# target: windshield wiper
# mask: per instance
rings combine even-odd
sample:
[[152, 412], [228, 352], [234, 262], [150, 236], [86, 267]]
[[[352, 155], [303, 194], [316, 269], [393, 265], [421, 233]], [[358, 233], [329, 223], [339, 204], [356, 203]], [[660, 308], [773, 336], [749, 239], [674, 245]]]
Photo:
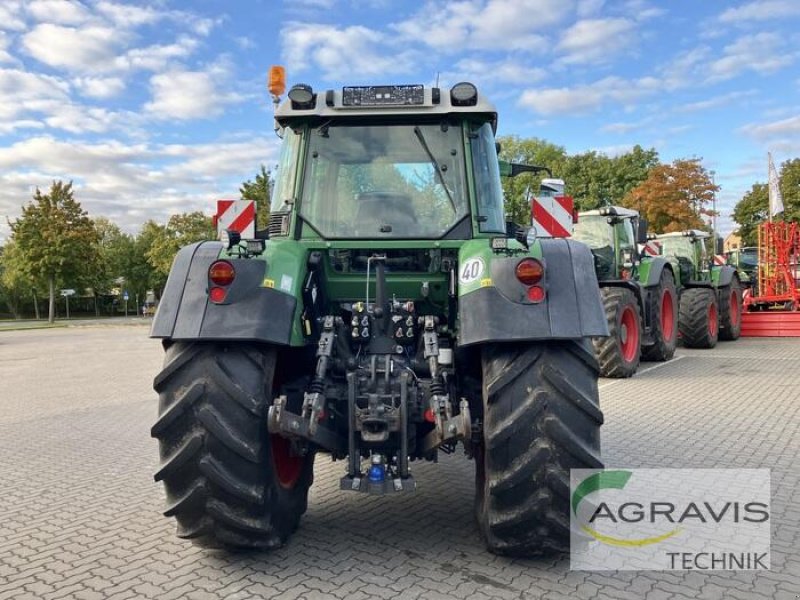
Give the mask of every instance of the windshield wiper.
[[459, 214], [454, 200], [445, 182], [435, 157], [434, 156], [427, 143], [419, 126], [415, 126], [413, 130], [420, 143], [430, 160], [438, 177], [440, 183], [444, 189], [455, 215]]

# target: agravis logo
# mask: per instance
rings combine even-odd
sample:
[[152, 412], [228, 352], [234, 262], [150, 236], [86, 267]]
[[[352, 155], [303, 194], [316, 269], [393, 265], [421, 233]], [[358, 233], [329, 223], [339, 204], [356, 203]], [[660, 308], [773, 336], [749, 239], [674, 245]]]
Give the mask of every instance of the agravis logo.
[[[601, 489], [623, 489], [632, 475], [632, 471], [620, 470], [610, 470], [596, 473], [586, 478], [577, 486], [572, 495], [571, 505], [574, 515], [578, 517], [578, 508], [582, 500], [588, 495]], [[661, 535], [637, 539], [624, 539], [602, 534], [587, 524], [582, 524], [581, 529], [595, 539], [606, 544], [623, 547], [636, 547], [654, 544], [669, 538], [679, 533], [680, 528], [676, 528]], [[610, 514], [613, 520], [613, 513], [610, 513], [606, 503], [601, 503], [593, 512], [588, 522], [593, 524], [601, 514]]]
[[769, 569], [770, 524], [770, 479], [768, 469], [611, 469], [607, 470], [571, 470], [570, 516], [572, 533], [571, 565], [573, 569], [596, 570], [616, 569], [623, 570], [660, 569], [701, 570], [752, 570]]

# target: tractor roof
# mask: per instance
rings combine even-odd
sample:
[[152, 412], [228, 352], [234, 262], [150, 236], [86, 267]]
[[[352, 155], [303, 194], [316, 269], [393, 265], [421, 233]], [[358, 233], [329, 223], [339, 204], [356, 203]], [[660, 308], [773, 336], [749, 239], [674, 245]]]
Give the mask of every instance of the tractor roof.
[[711, 234], [705, 231], [701, 230], [694, 229], [692, 230], [687, 230], [679, 232], [674, 232], [656, 235], [655, 239], [669, 238], [682, 237], [691, 237], [703, 239], [710, 238]]
[[609, 206], [598, 209], [580, 212], [578, 217], [593, 216], [616, 216], [626, 218], [635, 218], [639, 217], [639, 213], [634, 210], [618, 206]]
[[[283, 101], [275, 111], [275, 119], [283, 127], [295, 122], [304, 121], [310, 117], [324, 120], [331, 119], [353, 118], [362, 120], [371, 117], [396, 116], [428, 116], [460, 114], [469, 115], [479, 115], [490, 120], [496, 130], [497, 114], [496, 108], [489, 102], [470, 84], [461, 84], [454, 86], [452, 90], [413, 85], [357, 86], [347, 87], [314, 93], [309, 86], [304, 86], [313, 96], [308, 103], [300, 105], [290, 99]], [[466, 86], [473, 88], [475, 96], [466, 101], [453, 98], [453, 91], [460, 86]]]

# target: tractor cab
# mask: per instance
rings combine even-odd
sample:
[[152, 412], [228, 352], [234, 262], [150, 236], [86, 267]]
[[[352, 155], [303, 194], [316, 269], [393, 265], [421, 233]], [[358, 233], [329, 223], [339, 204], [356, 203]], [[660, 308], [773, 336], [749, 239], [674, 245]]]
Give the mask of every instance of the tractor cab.
[[395, 242], [401, 240], [462, 240], [506, 233], [500, 176], [494, 136], [497, 115], [493, 106], [481, 98], [472, 84], [462, 83], [447, 92], [416, 85], [349, 87], [316, 94], [308, 85], [295, 86], [274, 114], [279, 133], [283, 138], [283, 147], [276, 178], [269, 229], [270, 238], [288, 237], [300, 240], [363, 240]]
[[573, 232], [573, 237], [589, 246], [595, 258], [597, 276], [599, 280], [616, 279], [630, 279], [639, 262], [639, 254], [637, 248], [640, 226], [644, 226], [644, 221], [640, 219], [637, 211], [621, 207], [610, 206], [599, 209], [581, 212]]
[[657, 235], [652, 238], [660, 245], [662, 255], [670, 261], [678, 269], [681, 282], [686, 283], [694, 281], [709, 281], [711, 277], [711, 263], [705, 240], [711, 239], [711, 233], [696, 229]]

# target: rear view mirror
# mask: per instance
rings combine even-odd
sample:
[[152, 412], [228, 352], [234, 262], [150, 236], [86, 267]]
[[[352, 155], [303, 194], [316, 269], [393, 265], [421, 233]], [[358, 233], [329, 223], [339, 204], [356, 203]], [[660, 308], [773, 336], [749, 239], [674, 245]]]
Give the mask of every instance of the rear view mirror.
[[723, 254], [724, 252], [724, 242], [723, 238], [718, 237], [714, 239], [716, 243], [715, 246], [715, 254]]
[[648, 224], [646, 219], [640, 217], [638, 220], [637, 229], [637, 244], [644, 244], [648, 242], [647, 233], [647, 228]]

